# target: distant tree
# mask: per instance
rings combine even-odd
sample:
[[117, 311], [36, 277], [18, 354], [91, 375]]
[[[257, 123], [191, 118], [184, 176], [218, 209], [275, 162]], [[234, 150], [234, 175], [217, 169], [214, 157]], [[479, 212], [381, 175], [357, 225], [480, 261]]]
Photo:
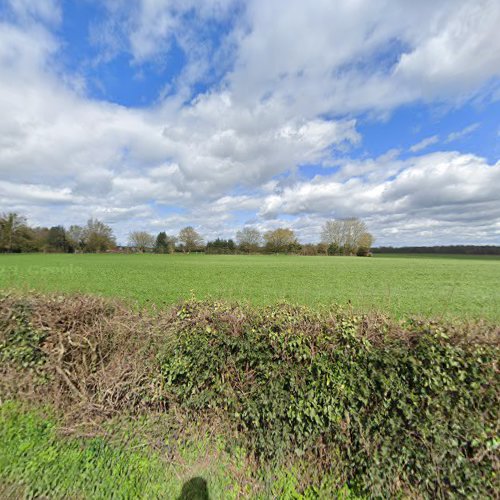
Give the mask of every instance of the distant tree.
[[343, 224], [341, 220], [327, 220], [322, 227], [321, 234], [321, 242], [328, 245], [328, 251], [329, 255], [334, 255], [332, 252], [340, 247], [343, 243]]
[[55, 252], [66, 252], [69, 250], [70, 246], [66, 236], [66, 232], [63, 226], [54, 226], [50, 228], [47, 234], [47, 250]]
[[355, 255], [362, 242], [363, 237], [365, 243], [367, 242], [366, 235], [368, 236], [366, 224], [358, 218], [348, 218], [346, 219], [330, 220], [325, 222], [322, 228], [321, 237], [322, 242], [329, 245], [328, 254]]
[[415, 253], [419, 254], [423, 253], [442, 254], [452, 254], [475, 255], [500, 255], [500, 246], [490, 245], [444, 245], [439, 246], [422, 246], [400, 247], [385, 247], [385, 246], [372, 249], [374, 253]]
[[358, 242], [359, 246], [365, 247], [369, 249], [372, 247], [374, 240], [373, 235], [367, 232], [364, 233], [360, 235]]
[[327, 249], [328, 255], [334, 256], [332, 255], [341, 255], [341, 252], [339, 247], [338, 244], [334, 243], [330, 243], [328, 246], [328, 251]]
[[154, 252], [157, 253], [167, 253], [168, 251], [168, 242], [166, 233], [162, 231], [163, 232], [159, 232], [156, 238], [154, 246]]
[[176, 238], [168, 236], [165, 232], [162, 231], [157, 235], [154, 246], [154, 253], [173, 253], [175, 250], [175, 244]]
[[94, 253], [99, 252], [104, 252], [116, 246], [116, 241], [111, 228], [103, 222], [96, 219], [89, 219], [86, 225], [83, 229], [83, 234], [84, 248], [86, 252]]
[[178, 238], [178, 240], [182, 243], [184, 251], [190, 252], [198, 249], [202, 245], [203, 241], [201, 235], [191, 226], [187, 226], [180, 231]]
[[300, 254], [306, 256], [313, 256], [318, 254], [317, 247], [316, 245], [312, 244], [303, 244], [301, 248]]
[[178, 239], [174, 236], [168, 236], [165, 231], [161, 231], [156, 238], [154, 249], [155, 253], [175, 253], [175, 243]]
[[209, 241], [206, 246], [206, 252], [213, 254], [231, 254], [235, 253], [236, 249], [236, 245], [232, 239], [227, 240], [218, 238], [213, 241]]
[[286, 228], [280, 228], [266, 232], [264, 235], [266, 250], [273, 253], [288, 253], [297, 251], [300, 247], [300, 246], [292, 229]]
[[257, 229], [250, 227], [245, 227], [236, 233], [236, 238], [240, 251], [247, 253], [257, 252], [262, 242], [262, 238], [261, 234]]
[[14, 212], [0, 215], [0, 249], [5, 252], [18, 252], [23, 251], [31, 238], [31, 234], [27, 224], [26, 218]]
[[168, 253], [172, 254], [174, 253], [176, 249], [177, 237], [172, 235], [172, 236], [167, 235]]
[[359, 219], [355, 218], [344, 219], [344, 225], [345, 243], [344, 245], [345, 253], [349, 255], [354, 255], [357, 251], [360, 245], [361, 239], [363, 235], [367, 234], [367, 227], [365, 223]]
[[358, 243], [357, 254], [359, 256], [370, 256], [370, 252], [374, 239], [373, 237], [370, 233], [366, 232], [360, 236]]
[[321, 243], [321, 242], [316, 245], [318, 255], [328, 255], [328, 245], [325, 243]]
[[30, 241], [27, 246], [25, 251], [32, 252], [38, 252], [47, 250], [48, 242], [47, 244], [49, 229], [45, 227], [36, 227], [34, 228], [30, 228], [29, 230], [31, 234]]
[[152, 249], [155, 243], [155, 238], [151, 234], [144, 231], [134, 231], [129, 234], [128, 240], [130, 246], [134, 247], [138, 250], [143, 253], [148, 250]]
[[84, 251], [85, 247], [85, 230], [82, 226], [76, 225], [71, 225], [66, 232], [66, 238], [73, 252], [80, 252]]

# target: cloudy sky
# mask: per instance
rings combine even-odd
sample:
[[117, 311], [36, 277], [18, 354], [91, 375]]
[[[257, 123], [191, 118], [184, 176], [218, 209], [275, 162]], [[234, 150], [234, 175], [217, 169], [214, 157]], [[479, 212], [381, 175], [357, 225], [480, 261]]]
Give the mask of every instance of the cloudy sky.
[[122, 243], [130, 230], [174, 233], [187, 224], [195, 226], [207, 238], [230, 237], [245, 224], [264, 230], [284, 225], [294, 228], [303, 241], [317, 241], [323, 220], [357, 215], [365, 220], [380, 245], [459, 243], [500, 244], [500, 0], [205, 0], [0, 0], [0, 211], [16, 211], [27, 216], [32, 225], [81, 224], [93, 215], [111, 224]]

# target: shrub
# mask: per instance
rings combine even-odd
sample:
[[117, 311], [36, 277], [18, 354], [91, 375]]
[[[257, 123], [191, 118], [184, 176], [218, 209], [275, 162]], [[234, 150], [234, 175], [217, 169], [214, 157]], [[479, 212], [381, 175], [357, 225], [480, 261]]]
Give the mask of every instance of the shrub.
[[0, 363], [13, 364], [21, 369], [34, 368], [42, 364], [45, 359], [41, 346], [46, 336], [46, 332], [41, 328], [35, 328], [31, 321], [32, 312], [29, 302], [18, 301], [0, 315]]
[[225, 411], [259, 455], [268, 458], [283, 457], [292, 450], [299, 455], [312, 452], [319, 462], [331, 466], [332, 459], [345, 480], [359, 483], [364, 491], [383, 496], [413, 490], [433, 496], [442, 494], [475, 495], [493, 493], [498, 392], [498, 380], [494, 365], [498, 357], [498, 347], [460, 338], [462, 331], [429, 322], [409, 322], [403, 331], [382, 320], [369, 325], [368, 318], [340, 312], [322, 317], [304, 309], [286, 306], [249, 312], [219, 304], [213, 312], [187, 303], [179, 312], [185, 322], [176, 340], [160, 358], [165, 395], [192, 411]]
[[360, 246], [357, 250], [356, 255], [359, 256], [369, 256], [370, 252], [369, 248], [367, 247]]

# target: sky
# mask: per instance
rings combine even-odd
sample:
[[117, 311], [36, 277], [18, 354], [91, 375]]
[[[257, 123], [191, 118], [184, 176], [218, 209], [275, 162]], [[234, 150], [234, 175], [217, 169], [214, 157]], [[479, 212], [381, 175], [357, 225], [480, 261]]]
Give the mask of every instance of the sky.
[[248, 225], [263, 231], [285, 226], [292, 228], [303, 242], [318, 241], [324, 220], [349, 217], [363, 218], [378, 245], [500, 244], [500, 0], [205, 0], [0, 0], [0, 212], [14, 211], [26, 216], [31, 225], [83, 224], [92, 216], [110, 224], [122, 244], [131, 230], [174, 233], [192, 224], [206, 239], [234, 237], [237, 230]]

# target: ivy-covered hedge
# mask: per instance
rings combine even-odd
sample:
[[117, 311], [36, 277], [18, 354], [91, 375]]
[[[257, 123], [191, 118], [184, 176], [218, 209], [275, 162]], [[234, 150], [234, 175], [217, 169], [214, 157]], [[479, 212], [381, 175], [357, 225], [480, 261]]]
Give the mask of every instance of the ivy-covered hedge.
[[160, 356], [164, 396], [193, 411], [223, 410], [247, 438], [258, 454], [269, 458], [284, 457], [289, 453], [313, 455], [323, 466], [334, 468], [340, 477], [373, 496], [412, 492], [434, 497], [442, 494], [477, 497], [494, 494], [497, 485], [499, 383], [497, 368], [498, 344], [490, 339], [471, 338], [461, 329], [430, 322], [410, 321], [398, 328], [379, 318], [369, 318], [341, 312], [322, 314], [288, 306], [244, 311], [217, 303], [211, 312], [197, 304], [186, 304], [178, 313], [184, 322], [175, 339]]
[[318, 312], [288, 305], [259, 308], [216, 302], [191, 301], [165, 312], [131, 313], [119, 304], [111, 305], [103, 300], [67, 297], [18, 299], [7, 296], [0, 300], [0, 354], [3, 376], [0, 391], [12, 397], [12, 372], [23, 375], [15, 378], [18, 392], [19, 381], [36, 373], [35, 394], [73, 412], [77, 406], [107, 415], [122, 411], [144, 413], [155, 411], [180, 413], [192, 419], [227, 423], [229, 432], [254, 453], [260, 463], [309, 463], [319, 476], [335, 478], [338, 487], [348, 484], [351, 490], [374, 497], [494, 497], [499, 490], [498, 475], [499, 373], [499, 328], [492, 324], [464, 324], [424, 320], [391, 321], [381, 315], [361, 315], [335, 308]]

